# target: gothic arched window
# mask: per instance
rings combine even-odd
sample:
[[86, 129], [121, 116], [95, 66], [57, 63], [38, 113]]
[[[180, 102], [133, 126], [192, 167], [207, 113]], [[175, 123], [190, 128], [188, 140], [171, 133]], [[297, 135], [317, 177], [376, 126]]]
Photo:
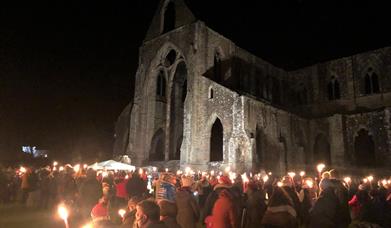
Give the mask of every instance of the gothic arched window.
[[176, 22], [175, 13], [176, 15], [175, 9], [175, 5], [173, 2], [169, 2], [166, 7], [164, 12], [164, 16], [163, 33], [165, 33], [174, 29], [175, 27], [175, 20]]
[[157, 79], [156, 95], [160, 98], [164, 98], [166, 95], [166, 81], [164, 75], [165, 74], [161, 71], [160, 71], [158, 76]]
[[328, 90], [328, 99], [331, 100], [335, 100], [340, 99], [340, 88], [338, 80], [333, 76], [328, 84], [327, 88]]
[[214, 56], [214, 78], [216, 82], [220, 82], [222, 81], [221, 62], [221, 57], [219, 53], [217, 51]]
[[369, 94], [378, 93], [380, 92], [379, 81], [378, 75], [374, 72], [373, 72], [372, 68], [369, 68], [367, 73], [364, 78], [364, 82], [365, 94]]

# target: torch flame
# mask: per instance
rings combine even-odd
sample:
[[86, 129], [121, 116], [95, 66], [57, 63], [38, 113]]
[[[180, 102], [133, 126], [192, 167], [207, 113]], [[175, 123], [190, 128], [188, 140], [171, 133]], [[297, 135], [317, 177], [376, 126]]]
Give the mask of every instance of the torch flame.
[[320, 174], [325, 167], [325, 164], [321, 163], [317, 165], [317, 170]]
[[65, 221], [66, 221], [69, 215], [68, 211], [66, 207], [62, 205], [59, 205], [58, 208], [57, 212], [58, 212], [59, 217]]
[[122, 218], [123, 218], [126, 212], [124, 209], [119, 209], [118, 213], [121, 217]]
[[344, 181], [349, 184], [351, 182], [351, 178], [350, 177], [346, 177], [345, 176]]
[[294, 178], [296, 174], [295, 172], [288, 172], [288, 175], [292, 178]]

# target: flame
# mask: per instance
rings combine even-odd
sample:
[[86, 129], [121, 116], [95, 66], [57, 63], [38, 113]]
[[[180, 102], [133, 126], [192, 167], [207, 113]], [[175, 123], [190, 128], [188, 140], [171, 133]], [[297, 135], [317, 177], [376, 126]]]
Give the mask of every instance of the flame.
[[67, 208], [63, 205], [59, 205], [58, 208], [57, 212], [58, 212], [59, 217], [64, 220], [68, 220], [67, 219], [69, 215]]
[[313, 188], [313, 181], [311, 180], [306, 180], [305, 182], [309, 188]]
[[83, 225], [82, 228], [93, 228], [93, 225], [90, 223]]
[[317, 170], [320, 174], [325, 167], [325, 164], [321, 163], [317, 165]]
[[123, 218], [126, 212], [124, 209], [119, 209], [118, 213], [121, 217], [122, 218]]
[[73, 167], [73, 168], [75, 172], [79, 172], [80, 168], [80, 164], [78, 164]]
[[288, 175], [292, 178], [294, 178], [296, 174], [295, 172], [288, 172]]
[[351, 178], [349, 177], [345, 177], [343, 180], [347, 183], [349, 184], [351, 182]]
[[23, 167], [20, 167], [19, 171], [22, 173], [24, 173], [28, 170], [26, 168], [22, 166]]
[[263, 181], [263, 182], [267, 182], [269, 178], [269, 177], [270, 176], [266, 175], [262, 177]]

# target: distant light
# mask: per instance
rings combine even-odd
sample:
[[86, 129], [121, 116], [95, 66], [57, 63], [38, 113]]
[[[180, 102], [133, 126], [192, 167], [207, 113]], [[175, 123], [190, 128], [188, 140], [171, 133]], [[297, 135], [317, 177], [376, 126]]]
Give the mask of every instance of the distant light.
[[301, 177], [305, 176], [305, 171], [301, 171], [300, 174]]
[[277, 181], [277, 185], [278, 187], [282, 187], [283, 185], [283, 183], [279, 181], [278, 183]]

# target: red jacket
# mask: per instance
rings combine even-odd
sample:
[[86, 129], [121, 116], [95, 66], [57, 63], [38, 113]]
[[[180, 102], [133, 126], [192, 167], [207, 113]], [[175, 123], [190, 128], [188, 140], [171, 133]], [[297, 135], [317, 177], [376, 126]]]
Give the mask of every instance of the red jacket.
[[237, 223], [236, 219], [234, 206], [233, 204], [232, 195], [225, 189], [223, 189], [219, 194], [219, 196], [215, 203], [212, 211], [211, 220], [212, 226], [210, 227], [217, 228], [235, 228]]
[[128, 194], [126, 188], [126, 182], [124, 179], [123, 181], [117, 184], [116, 187], [116, 197], [121, 198], [127, 199], [128, 198]]
[[357, 196], [355, 194], [350, 201], [348, 203], [351, 209], [352, 214], [352, 218], [354, 219], [358, 217], [359, 216], [362, 209], [362, 205], [358, 200]]

